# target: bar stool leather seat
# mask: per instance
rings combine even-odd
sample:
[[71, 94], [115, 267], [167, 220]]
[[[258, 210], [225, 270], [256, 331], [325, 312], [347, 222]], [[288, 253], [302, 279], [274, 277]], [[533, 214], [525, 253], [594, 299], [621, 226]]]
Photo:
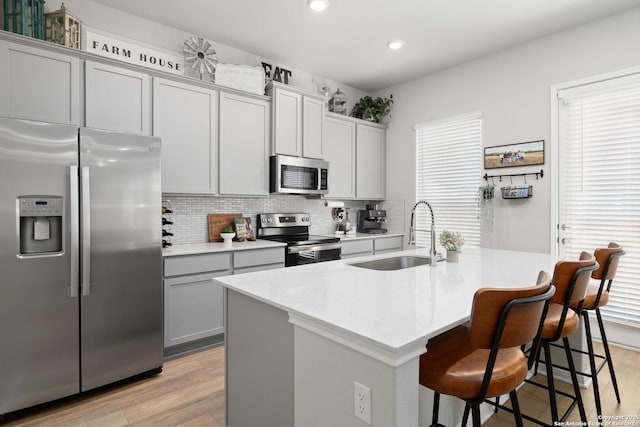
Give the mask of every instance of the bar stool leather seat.
[[597, 308], [605, 306], [609, 300], [609, 292], [605, 289], [600, 296], [598, 300], [598, 293], [601, 285], [589, 285], [587, 290], [587, 294], [584, 301], [583, 308], [585, 310], [593, 310]]
[[[562, 304], [551, 302], [548, 309], [547, 315], [545, 319], [542, 334], [542, 339], [549, 339], [553, 337], [558, 333], [558, 329], [560, 325], [564, 308]], [[568, 336], [572, 334], [578, 329], [579, 323], [579, 316], [575, 311], [569, 310], [566, 314], [559, 336], [562, 337]]]
[[516, 425], [522, 426], [515, 390], [524, 381], [533, 359], [529, 361], [520, 347], [531, 340], [537, 348], [542, 328], [542, 320], [555, 289], [550, 283], [550, 275], [541, 270], [536, 285], [524, 288], [500, 289], [482, 288], [475, 292], [470, 321], [429, 340], [426, 352], [420, 357], [419, 380], [421, 385], [434, 391], [433, 426], [439, 426], [438, 419], [440, 394], [452, 395], [465, 400], [466, 404], [462, 422], [464, 426], [471, 411], [474, 427], [480, 427], [480, 404], [488, 397], [494, 397], [507, 393], [512, 397]]
[[[490, 350], [475, 348], [468, 343], [468, 325], [462, 325], [439, 336], [442, 341], [436, 345], [430, 342], [427, 352], [421, 360], [421, 364], [429, 367], [420, 371], [420, 384], [433, 390], [437, 390], [444, 394], [455, 396], [464, 399], [476, 397], [480, 394]], [[498, 353], [491, 381], [487, 391], [487, 397], [493, 397], [508, 393], [522, 383], [526, 377], [528, 371], [526, 357], [520, 348], [507, 348]]]

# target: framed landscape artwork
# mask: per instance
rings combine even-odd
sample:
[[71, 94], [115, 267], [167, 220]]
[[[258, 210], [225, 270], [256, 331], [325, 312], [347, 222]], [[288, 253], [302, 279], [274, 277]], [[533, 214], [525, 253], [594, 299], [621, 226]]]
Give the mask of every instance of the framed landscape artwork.
[[490, 169], [506, 167], [524, 166], [539, 165], [544, 164], [544, 140], [535, 141], [505, 145], [484, 148], [484, 169]]

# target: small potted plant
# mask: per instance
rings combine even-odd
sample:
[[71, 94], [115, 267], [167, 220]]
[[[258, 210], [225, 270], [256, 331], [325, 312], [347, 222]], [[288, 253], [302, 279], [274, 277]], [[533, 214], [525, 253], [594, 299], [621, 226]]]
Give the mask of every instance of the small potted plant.
[[458, 260], [460, 249], [464, 243], [464, 239], [459, 232], [451, 232], [444, 229], [440, 235], [440, 242], [443, 247], [447, 250], [447, 262], [457, 262]]
[[228, 225], [223, 228], [222, 229], [220, 233], [221, 238], [224, 240], [224, 243], [231, 243], [233, 238], [234, 238], [236, 233], [234, 231], [232, 225]]
[[388, 98], [378, 97], [374, 98], [367, 96], [362, 97], [354, 106], [351, 113], [351, 116], [365, 120], [372, 121], [378, 123], [388, 115], [390, 114], [393, 101], [393, 94]]

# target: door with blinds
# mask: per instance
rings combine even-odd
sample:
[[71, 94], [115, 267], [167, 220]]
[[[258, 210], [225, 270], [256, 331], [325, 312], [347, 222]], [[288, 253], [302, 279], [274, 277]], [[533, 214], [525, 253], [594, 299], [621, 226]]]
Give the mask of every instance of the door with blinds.
[[621, 260], [611, 291], [609, 302], [601, 311], [611, 319], [617, 319], [629, 324], [640, 326], [640, 73], [558, 91], [558, 207], [558, 253], [561, 259], [577, 259], [581, 251], [585, 250], [592, 253], [596, 247], [606, 247], [609, 242], [617, 242], [627, 253]]

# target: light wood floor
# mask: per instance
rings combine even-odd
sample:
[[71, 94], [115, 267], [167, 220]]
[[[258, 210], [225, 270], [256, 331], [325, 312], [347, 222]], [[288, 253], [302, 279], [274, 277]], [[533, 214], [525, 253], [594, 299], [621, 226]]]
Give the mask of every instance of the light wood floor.
[[[48, 426], [55, 427], [95, 426], [100, 427], [143, 426], [224, 427], [224, 347], [217, 347], [165, 362], [163, 373], [157, 376], [115, 386], [33, 410], [5, 420], [6, 427]], [[608, 372], [605, 367], [599, 376], [604, 415], [640, 416], [640, 353], [612, 346], [613, 357], [623, 402], [617, 405]], [[548, 408], [546, 391], [526, 384], [518, 393], [523, 412], [548, 419]], [[511, 413], [501, 411], [486, 422], [484, 427], [512, 427], [514, 423]], [[589, 421], [596, 421], [592, 388], [582, 391]], [[625, 426], [640, 426], [640, 418], [634, 422], [616, 425]], [[570, 420], [579, 421], [577, 409], [572, 414]], [[569, 390], [568, 384], [559, 383], [560, 387]], [[526, 421], [524, 425], [536, 425]]]
[[[619, 416], [626, 416], [628, 420], [610, 418], [609, 426], [640, 427], [640, 353], [616, 347], [610, 345], [621, 399], [621, 404], [617, 403], [608, 369], [604, 366], [598, 377], [603, 414], [603, 418]], [[518, 398], [522, 412], [540, 420], [550, 423], [549, 399], [547, 390], [526, 383], [518, 392]], [[597, 421], [593, 388], [581, 389], [589, 424], [596, 427]], [[482, 427], [512, 427], [515, 423], [512, 414], [506, 411], [501, 411], [486, 422]], [[573, 390], [569, 383], [557, 382], [558, 388], [573, 395]], [[561, 397], [558, 403], [561, 414], [568, 406], [569, 400]], [[580, 421], [578, 409], [575, 408], [567, 421]], [[598, 343], [594, 343], [596, 353], [602, 354], [602, 346]], [[546, 384], [546, 377], [539, 376], [535, 381]], [[536, 424], [525, 420], [524, 426], [535, 426]]]
[[21, 415], [17, 418], [5, 420], [7, 427], [32, 427], [36, 426], [57, 427], [118, 427], [122, 426], [193, 427], [203, 426], [212, 427], [224, 427], [224, 347], [221, 346], [164, 362], [163, 372], [158, 375], [128, 383], [106, 388], [99, 391], [61, 402]]

